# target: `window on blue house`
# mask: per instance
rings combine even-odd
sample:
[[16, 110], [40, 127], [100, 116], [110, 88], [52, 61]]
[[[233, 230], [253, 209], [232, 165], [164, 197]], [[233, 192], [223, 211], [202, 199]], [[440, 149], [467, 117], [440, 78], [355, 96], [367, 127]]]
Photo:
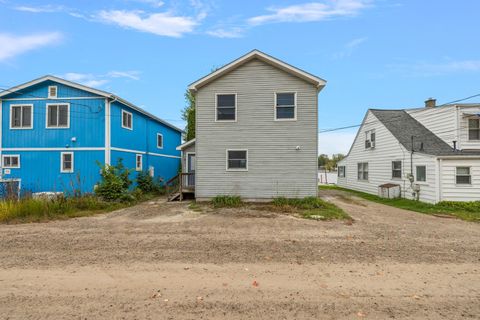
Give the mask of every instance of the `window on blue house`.
[[141, 171], [143, 170], [143, 166], [142, 155], [140, 154], [136, 154], [136, 171]]
[[133, 128], [133, 118], [132, 113], [122, 110], [122, 127], [128, 129], [132, 130]]
[[33, 109], [33, 105], [11, 105], [10, 124], [11, 129], [31, 129], [32, 127]]
[[162, 149], [163, 147], [163, 135], [159, 133], [157, 133], [157, 148]]
[[70, 104], [47, 104], [47, 128], [68, 128], [70, 123], [69, 118], [70, 108]]
[[3, 168], [20, 168], [20, 156], [18, 155], [4, 155], [3, 158]]
[[70, 173], [74, 172], [74, 156], [73, 152], [62, 152], [61, 155], [61, 172], [64, 173]]

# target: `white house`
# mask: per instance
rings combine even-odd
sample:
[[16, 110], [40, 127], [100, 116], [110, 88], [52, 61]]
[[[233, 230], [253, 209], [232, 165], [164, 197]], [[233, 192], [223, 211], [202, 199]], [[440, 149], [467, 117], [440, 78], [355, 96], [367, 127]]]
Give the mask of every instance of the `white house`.
[[428, 99], [424, 108], [397, 110], [368, 110], [347, 157], [338, 164], [338, 186], [378, 195], [380, 185], [388, 184], [399, 185], [402, 197], [433, 203], [444, 201], [480, 201], [480, 104], [459, 104], [436, 106], [434, 99]]

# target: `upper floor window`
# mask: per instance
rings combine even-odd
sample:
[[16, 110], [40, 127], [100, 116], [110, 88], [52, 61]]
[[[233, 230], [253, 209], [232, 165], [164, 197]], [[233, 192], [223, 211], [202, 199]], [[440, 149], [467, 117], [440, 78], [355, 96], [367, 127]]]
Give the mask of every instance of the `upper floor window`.
[[419, 182], [426, 182], [426, 166], [424, 165], [418, 165], [420, 166], [416, 166], [416, 181]]
[[10, 114], [10, 128], [15, 129], [32, 129], [33, 109], [33, 105], [11, 105]]
[[248, 151], [246, 150], [227, 150], [227, 170], [234, 171], [244, 171], [248, 170]]
[[376, 134], [374, 129], [372, 130], [366, 131], [365, 148], [367, 149], [371, 149], [375, 148], [376, 138]]
[[402, 176], [402, 162], [400, 161], [392, 161], [392, 178], [401, 178]]
[[64, 173], [70, 173], [74, 172], [74, 156], [73, 152], [62, 152], [61, 155], [61, 172]]
[[276, 93], [275, 98], [276, 103], [275, 104], [275, 120], [296, 120], [296, 93]]
[[70, 104], [47, 104], [47, 128], [68, 128], [70, 123], [69, 119], [70, 113]]
[[48, 98], [57, 98], [57, 86], [49, 86], [48, 89]]
[[132, 113], [122, 110], [122, 127], [128, 129], [132, 130], [133, 128], [133, 118]]
[[3, 158], [3, 168], [20, 168], [20, 156], [18, 155], [4, 155]]
[[456, 167], [456, 184], [471, 184], [471, 176], [470, 167]]
[[236, 121], [236, 94], [216, 94], [216, 121]]
[[142, 171], [143, 169], [143, 158], [141, 154], [136, 154], [136, 171]]
[[338, 166], [338, 177], [341, 178], [345, 178], [346, 174], [345, 166]]
[[480, 119], [469, 119], [468, 122], [468, 134], [469, 140], [480, 140]]
[[358, 163], [358, 180], [368, 180], [368, 162], [364, 162], [366, 163]]
[[157, 133], [157, 148], [162, 149], [163, 147], [163, 135], [159, 133]]

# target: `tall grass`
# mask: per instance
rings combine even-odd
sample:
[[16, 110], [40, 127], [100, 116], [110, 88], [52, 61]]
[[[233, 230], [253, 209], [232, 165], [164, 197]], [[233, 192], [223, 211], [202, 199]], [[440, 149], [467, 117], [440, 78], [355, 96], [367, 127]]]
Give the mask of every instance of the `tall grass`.
[[232, 196], [220, 195], [215, 197], [211, 200], [211, 204], [216, 208], [237, 207], [239, 207], [243, 205], [243, 203], [240, 197], [238, 196]]
[[278, 197], [273, 200], [272, 204], [279, 209], [283, 211], [290, 212], [300, 211], [300, 213], [304, 218], [320, 220], [341, 219], [351, 219], [351, 217], [340, 208], [331, 203], [315, 197], [307, 197], [300, 199], [291, 199], [283, 197]]

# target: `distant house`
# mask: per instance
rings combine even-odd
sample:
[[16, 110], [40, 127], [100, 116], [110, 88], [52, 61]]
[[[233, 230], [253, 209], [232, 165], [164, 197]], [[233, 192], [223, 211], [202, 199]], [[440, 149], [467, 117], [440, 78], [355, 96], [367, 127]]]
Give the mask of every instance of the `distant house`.
[[399, 185], [403, 197], [434, 203], [441, 201], [467, 201], [480, 200], [480, 104], [460, 104], [436, 106], [435, 100], [429, 99], [424, 108], [399, 110], [368, 110], [347, 157], [338, 164], [338, 185], [352, 189], [377, 194], [379, 185]]
[[319, 91], [326, 85], [324, 80], [259, 51], [255, 50], [247, 54], [191, 84], [189, 89], [196, 97], [196, 139], [189, 141], [178, 147], [183, 153], [184, 172], [191, 174], [182, 184], [194, 191], [197, 199], [205, 200], [220, 195], [236, 195], [246, 199], [254, 200], [269, 199], [281, 196], [293, 198], [317, 195], [317, 174], [318, 122], [317, 99]]
[[116, 164], [121, 157], [125, 166], [135, 171], [149, 171], [151, 175], [165, 179], [169, 179], [177, 174], [180, 164], [180, 152], [175, 149], [181, 141], [182, 130], [156, 117], [115, 95], [52, 76], [46, 76], [12, 88], [0, 93], [1, 119], [0, 124], [1, 182], [17, 181], [23, 191], [34, 192], [69, 192], [76, 190], [91, 192], [100, 178], [100, 168], [96, 163]]

